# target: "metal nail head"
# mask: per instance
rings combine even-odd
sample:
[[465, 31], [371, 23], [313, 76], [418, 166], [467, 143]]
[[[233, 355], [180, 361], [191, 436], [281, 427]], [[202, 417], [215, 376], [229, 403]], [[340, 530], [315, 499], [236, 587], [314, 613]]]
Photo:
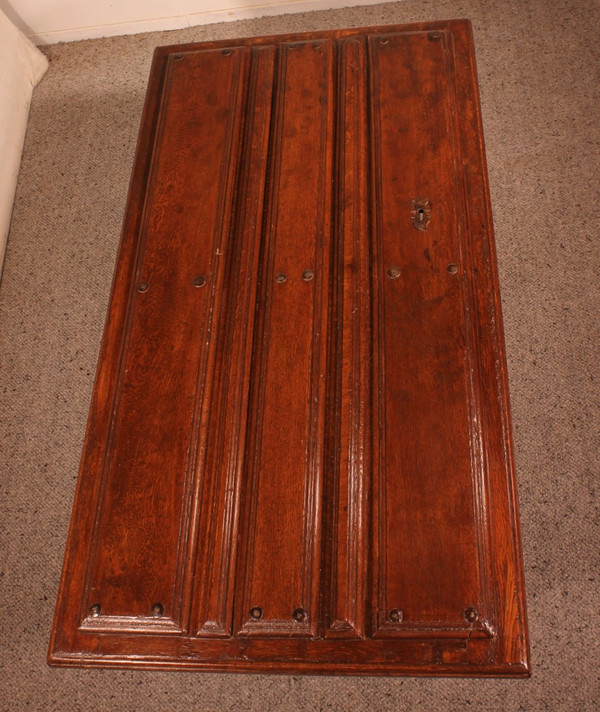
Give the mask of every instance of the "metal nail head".
[[298, 608], [293, 611], [292, 616], [292, 617], [296, 622], [301, 623], [305, 621], [307, 617], [307, 612], [302, 608]]
[[479, 616], [477, 609], [473, 607], [468, 607], [464, 612], [465, 617], [468, 622], [473, 623], [477, 621]]

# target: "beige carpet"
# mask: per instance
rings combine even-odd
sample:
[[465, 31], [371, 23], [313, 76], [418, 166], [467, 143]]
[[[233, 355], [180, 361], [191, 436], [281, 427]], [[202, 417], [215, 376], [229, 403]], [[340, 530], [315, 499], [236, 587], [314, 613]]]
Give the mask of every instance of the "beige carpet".
[[[217, 25], [186, 30], [52, 46], [46, 50], [51, 70], [35, 91], [0, 295], [0, 706], [1, 710], [211, 710], [373, 710], [556, 710], [562, 712], [596, 710], [599, 704], [598, 481], [600, 454], [600, 101], [600, 9], [597, 0], [438, 0], [401, 3]], [[508, 349], [534, 676], [529, 681], [252, 676], [49, 669], [45, 659], [93, 378], [152, 49], [160, 44], [248, 35], [470, 16], [474, 25]]]

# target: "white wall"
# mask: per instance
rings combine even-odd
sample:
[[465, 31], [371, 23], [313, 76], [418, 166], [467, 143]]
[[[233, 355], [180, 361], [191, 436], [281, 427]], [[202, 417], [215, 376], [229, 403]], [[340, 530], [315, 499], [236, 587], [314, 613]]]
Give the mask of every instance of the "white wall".
[[273, 2], [266, 0], [0, 0], [0, 7], [21, 30], [37, 44], [41, 44], [168, 29], [176, 29], [190, 26], [289, 13], [336, 8], [358, 5], [375, 4], [383, 0], [277, 0]]
[[0, 275], [7, 239], [14, 196], [20, 164], [32, 92], [35, 85], [42, 77], [48, 66], [48, 62], [41, 52], [28, 41], [1, 11], [0, 14], [0, 200]]

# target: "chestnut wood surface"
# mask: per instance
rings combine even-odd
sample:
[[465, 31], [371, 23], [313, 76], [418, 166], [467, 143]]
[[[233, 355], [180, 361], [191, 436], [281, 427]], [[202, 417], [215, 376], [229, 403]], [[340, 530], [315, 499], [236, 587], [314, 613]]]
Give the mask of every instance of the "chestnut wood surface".
[[49, 654], [50, 664], [307, 673], [528, 676], [528, 645], [501, 317], [471, 28], [468, 20], [233, 40], [158, 48], [155, 52], [88, 425]]

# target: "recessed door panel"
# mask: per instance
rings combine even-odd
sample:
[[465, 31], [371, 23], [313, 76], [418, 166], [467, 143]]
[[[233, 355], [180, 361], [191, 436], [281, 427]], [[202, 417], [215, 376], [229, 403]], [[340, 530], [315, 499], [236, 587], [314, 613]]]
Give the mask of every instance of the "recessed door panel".
[[486, 533], [479, 529], [475, 481], [482, 477], [479, 393], [471, 379], [474, 338], [464, 256], [469, 250], [465, 215], [465, 193], [455, 141], [452, 78], [448, 70], [448, 34], [423, 32], [370, 38], [373, 191], [375, 196], [374, 262], [374, 319], [375, 387], [374, 428], [379, 448], [375, 448], [374, 493], [375, 518], [380, 522], [374, 546], [374, 576], [377, 607], [372, 622], [380, 634], [460, 632], [473, 634], [464, 611], [476, 609], [482, 616], [481, 574], [477, 543]]
[[[148, 180], [148, 191], [138, 242], [139, 250], [129, 289], [126, 330], [121, 344], [110, 344], [120, 351], [120, 368], [113, 397], [112, 413], [99, 474], [99, 491], [83, 601], [84, 624], [96, 628], [180, 625], [191, 493], [203, 435], [201, 421], [212, 376], [216, 318], [221, 303], [219, 283], [222, 279], [219, 255], [225, 248], [239, 133], [240, 75], [245, 49], [240, 48], [225, 59], [220, 51], [193, 55], [185, 54], [170, 56], [152, 167]], [[221, 82], [210, 86], [203, 81], [207, 73], [220, 73]]]
[[333, 44], [328, 40], [282, 45], [279, 51], [273, 108], [269, 194], [265, 206], [262, 261], [246, 457], [245, 555], [240, 568], [239, 633], [243, 635], [313, 635], [317, 632], [321, 536], [321, 506], [324, 459], [324, 431], [326, 356], [329, 304], [329, 245], [331, 198], [332, 68]]

